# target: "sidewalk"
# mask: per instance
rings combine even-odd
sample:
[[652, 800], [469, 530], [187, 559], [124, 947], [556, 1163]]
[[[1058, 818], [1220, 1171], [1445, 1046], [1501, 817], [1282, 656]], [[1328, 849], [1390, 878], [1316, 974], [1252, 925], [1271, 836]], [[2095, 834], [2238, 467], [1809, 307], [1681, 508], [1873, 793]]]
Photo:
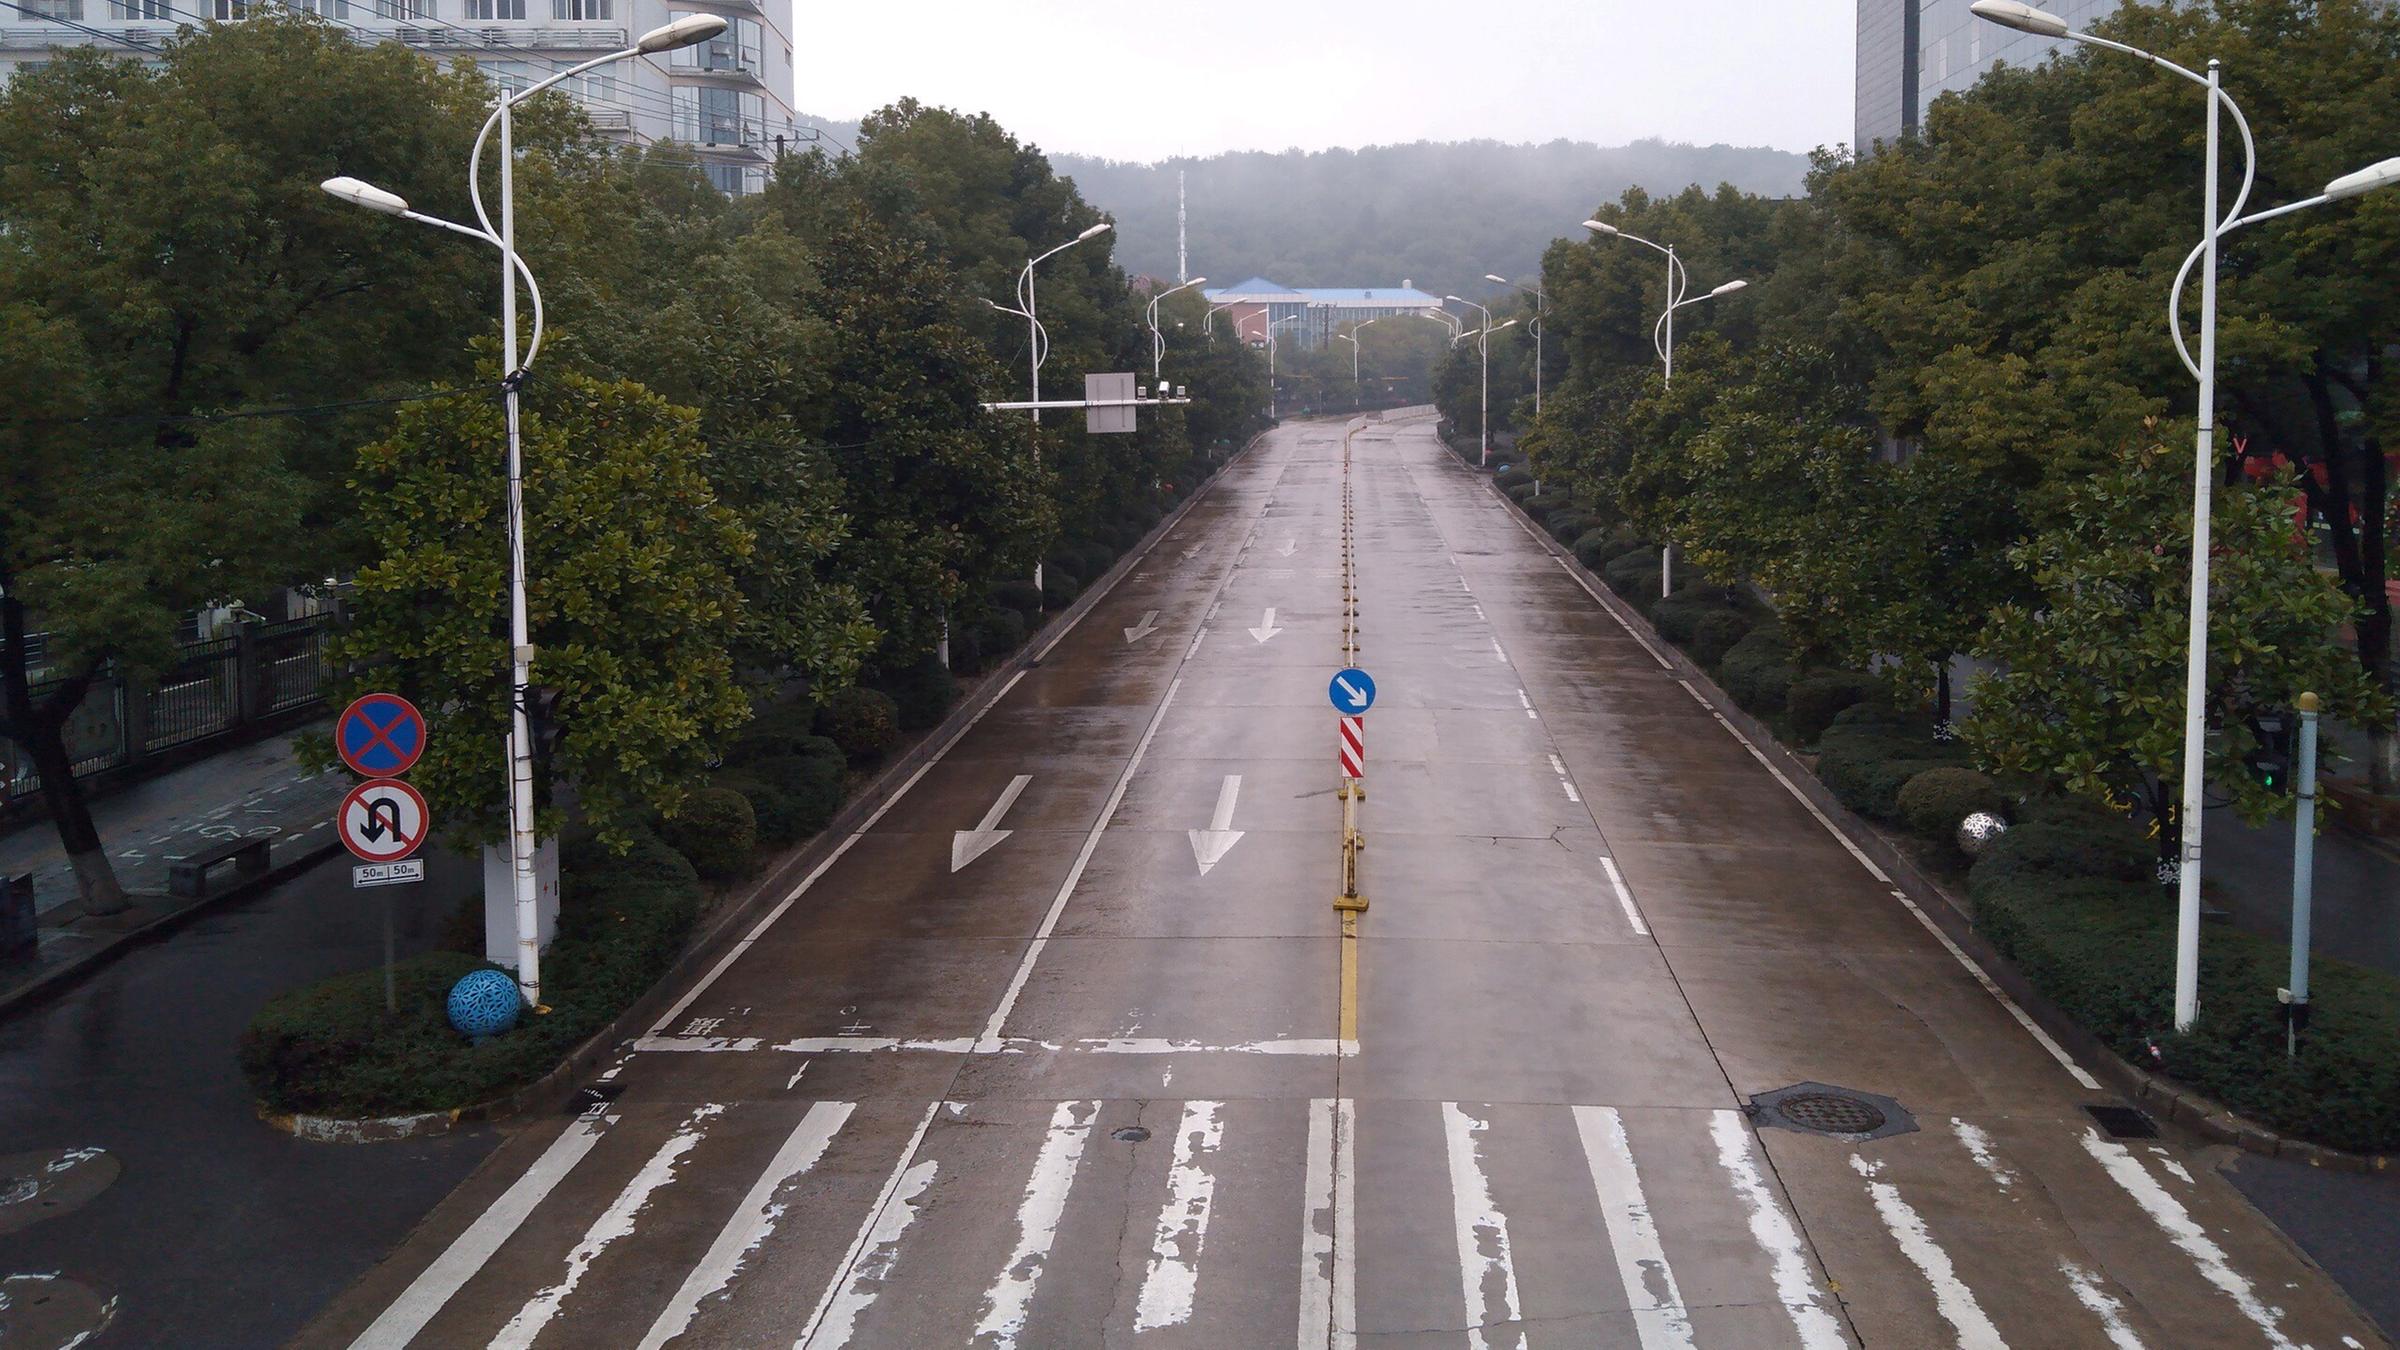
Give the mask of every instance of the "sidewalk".
[[272, 837], [270, 877], [280, 877], [338, 847], [332, 828], [333, 811], [352, 778], [340, 769], [310, 775], [293, 754], [297, 730], [202, 760], [105, 797], [92, 805], [97, 828], [133, 908], [111, 916], [84, 916], [71, 871], [49, 820], [36, 818], [0, 836], [0, 875], [32, 874], [41, 931], [33, 954], [0, 959], [0, 1009], [153, 925], [221, 897], [227, 881], [218, 879], [216, 895], [198, 900], [168, 895], [167, 884], [171, 862], [227, 838]]

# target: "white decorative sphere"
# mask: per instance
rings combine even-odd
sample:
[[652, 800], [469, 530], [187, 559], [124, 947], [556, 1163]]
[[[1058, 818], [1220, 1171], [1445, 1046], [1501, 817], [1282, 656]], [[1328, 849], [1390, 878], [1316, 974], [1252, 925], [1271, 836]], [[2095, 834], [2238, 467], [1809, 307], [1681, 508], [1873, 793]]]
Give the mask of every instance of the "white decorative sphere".
[[1957, 841], [1961, 850], [1971, 857], [1980, 856], [1986, 848], [2009, 828], [2007, 822], [1995, 814], [1980, 811], [1969, 814], [1961, 823], [1957, 833]]

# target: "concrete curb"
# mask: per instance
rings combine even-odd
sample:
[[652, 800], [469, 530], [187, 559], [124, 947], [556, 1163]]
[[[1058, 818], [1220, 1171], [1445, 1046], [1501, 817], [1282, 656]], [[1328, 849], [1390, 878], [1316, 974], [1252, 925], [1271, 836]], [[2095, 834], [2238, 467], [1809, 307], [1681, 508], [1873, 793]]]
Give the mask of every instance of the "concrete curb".
[[0, 1021], [64, 993], [68, 987], [117, 958], [136, 943], [157, 939], [201, 914], [255, 896], [307, 870], [342, 848], [338, 841], [330, 838], [308, 844], [287, 860], [274, 864], [267, 872], [165, 912], [108, 939], [88, 951], [0, 991]]
[[1465, 465], [1554, 558], [1559, 558], [1616, 619], [1641, 634], [1673, 665], [1675, 675], [1707, 694], [1719, 713], [1757, 747], [1853, 844], [1893, 878], [1968, 956], [2049, 1034], [2121, 1092], [2210, 1140], [2257, 1154], [2290, 1158], [2323, 1169], [2368, 1174], [2394, 1169], [2392, 1156], [2357, 1154], [2284, 1137], [2175, 1082], [2130, 1063], [2065, 1014], [1980, 936], [1968, 906], [1922, 869], [1899, 843], [1847, 808], [1815, 776], [1811, 766], [1785, 746], [1767, 726], [1739, 708], [1709, 675], [1537, 524], [1484, 473]]
[[532, 1110], [564, 1104], [570, 1083], [587, 1075], [620, 1044], [646, 1030], [686, 984], [725, 953], [771, 895], [779, 897], [826, 860], [929, 761], [963, 735], [1020, 672], [1035, 667], [1192, 510], [1208, 497], [1225, 471], [1247, 455], [1269, 432], [1261, 432], [1217, 467], [1180, 505], [1005, 661], [978, 676], [946, 718], [881, 767], [823, 829], [776, 860], [721, 904], [673, 965], [646, 992], [540, 1078], [502, 1097], [449, 1110], [365, 1119], [281, 1115], [259, 1106], [260, 1119], [301, 1139], [332, 1143], [373, 1143], [443, 1134], [463, 1124], [503, 1122]]

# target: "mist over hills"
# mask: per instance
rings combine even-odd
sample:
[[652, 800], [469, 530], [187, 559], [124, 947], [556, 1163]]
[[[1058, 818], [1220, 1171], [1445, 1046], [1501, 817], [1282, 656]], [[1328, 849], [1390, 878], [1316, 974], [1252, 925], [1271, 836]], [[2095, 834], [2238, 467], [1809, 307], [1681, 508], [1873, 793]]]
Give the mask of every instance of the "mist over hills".
[[[1177, 171], [1184, 171], [1187, 191], [1190, 271], [1228, 285], [1258, 274], [1290, 286], [1380, 286], [1411, 280], [1425, 290], [1479, 296], [1493, 289], [1483, 275], [1530, 276], [1549, 240], [1571, 234], [1595, 207], [1635, 185], [1655, 195], [1727, 183], [1750, 192], [1785, 197], [1803, 192], [1808, 157], [1782, 150], [1646, 140], [1612, 148], [1561, 139], [1537, 145], [1476, 140], [1314, 151], [1241, 151], [1141, 164], [1047, 151], [1056, 171], [1074, 179], [1085, 197], [1117, 220], [1116, 258], [1129, 272], [1175, 277]], [[856, 145], [857, 124], [814, 118], [839, 147]]]

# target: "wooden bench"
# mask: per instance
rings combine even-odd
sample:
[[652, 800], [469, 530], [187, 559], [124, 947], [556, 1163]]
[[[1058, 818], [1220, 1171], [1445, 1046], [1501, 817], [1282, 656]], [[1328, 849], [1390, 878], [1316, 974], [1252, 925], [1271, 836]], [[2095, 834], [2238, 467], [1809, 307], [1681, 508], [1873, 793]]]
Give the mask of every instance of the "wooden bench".
[[270, 836], [258, 836], [229, 839], [171, 862], [168, 891], [179, 898], [203, 898], [207, 893], [207, 873], [216, 865], [230, 860], [235, 862], [237, 878], [253, 878], [265, 875], [270, 867]]

